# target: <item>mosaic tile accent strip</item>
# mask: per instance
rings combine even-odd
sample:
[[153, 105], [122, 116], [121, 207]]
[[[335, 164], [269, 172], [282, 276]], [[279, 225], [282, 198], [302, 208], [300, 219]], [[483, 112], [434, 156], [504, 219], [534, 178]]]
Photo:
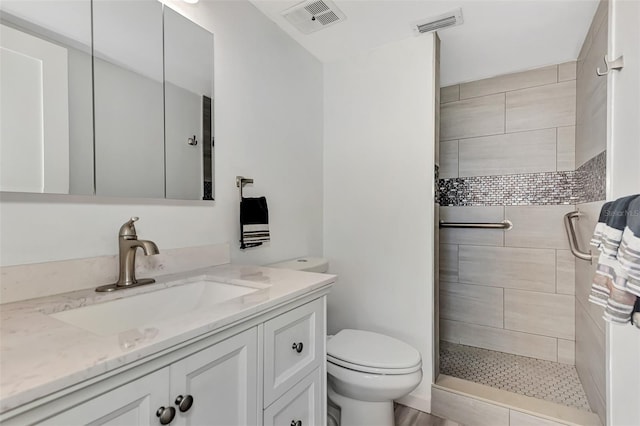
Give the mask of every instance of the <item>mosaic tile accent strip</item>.
[[585, 203], [595, 201], [606, 200], [606, 150], [586, 162], [576, 170], [574, 193], [578, 203]]
[[590, 412], [590, 407], [585, 393], [578, 376], [575, 366], [542, 360], [441, 341], [440, 346], [440, 371], [444, 374], [522, 395], [528, 396]]
[[571, 171], [553, 172], [455, 178], [439, 179], [438, 184], [440, 204], [444, 206], [492, 206], [515, 205], [565, 205], [575, 204], [576, 199], [573, 195], [573, 188], [575, 184], [575, 172]]
[[606, 199], [606, 150], [588, 161], [576, 171], [549, 172], [521, 174], [467, 177], [438, 179], [438, 193], [436, 197], [441, 206], [507, 206], [530, 205], [569, 205]]
[[[436, 185], [438, 185], [439, 179], [439, 165], [435, 163], [434, 172], [435, 181]], [[440, 203], [440, 191], [438, 187], [436, 187], [435, 192], [435, 203], [438, 204]]]

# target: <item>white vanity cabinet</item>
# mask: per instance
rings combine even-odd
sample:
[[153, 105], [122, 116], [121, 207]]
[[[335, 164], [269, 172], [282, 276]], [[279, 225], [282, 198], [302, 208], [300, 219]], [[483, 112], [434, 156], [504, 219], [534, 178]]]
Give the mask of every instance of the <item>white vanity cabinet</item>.
[[[168, 394], [169, 368], [167, 367], [126, 384], [66, 410], [43, 421], [39, 421], [36, 423], [49, 426], [76, 425], [150, 425], [157, 424], [156, 409], [167, 404]], [[10, 424], [31, 424], [29, 420], [22, 421], [21, 418], [15, 418], [10, 420]]]
[[325, 302], [322, 298], [285, 313], [264, 323], [264, 409], [263, 425], [307, 426], [326, 424], [326, 376], [325, 357], [326, 335]]
[[325, 344], [325, 320], [323, 298], [312, 302], [285, 313], [264, 323], [264, 340], [265, 344], [264, 357], [264, 398], [265, 408], [312, 371], [318, 367], [324, 362]]
[[2, 416], [3, 425], [22, 425], [38, 424], [59, 426], [86, 425], [161, 425], [251, 426], [266, 425], [322, 426], [326, 421], [326, 368], [325, 364], [326, 306], [325, 290], [321, 295], [303, 297], [265, 313], [258, 313], [223, 330], [178, 346], [127, 368], [91, 380], [85, 385], [79, 384], [18, 409], [17, 415]]
[[183, 425], [204, 425], [217, 426], [240, 425], [257, 426], [257, 329], [254, 327], [161, 369], [80, 404], [42, 422], [46, 425], [151, 425], [160, 424]]
[[[176, 363], [171, 366], [171, 390], [170, 403], [174, 404], [176, 415], [172, 425], [204, 425], [215, 426], [244, 425], [251, 426], [258, 425], [257, 410], [258, 405], [257, 394], [258, 373], [257, 368], [257, 328], [256, 327], [223, 341], [209, 348], [196, 353]], [[187, 403], [185, 412], [181, 411], [180, 399]], [[189, 409], [187, 399], [190, 395], [194, 399]]]
[[303, 426], [322, 425], [326, 424], [326, 404], [324, 394], [323, 377], [324, 373], [321, 368], [317, 368], [310, 374], [298, 383], [264, 411], [264, 426]]

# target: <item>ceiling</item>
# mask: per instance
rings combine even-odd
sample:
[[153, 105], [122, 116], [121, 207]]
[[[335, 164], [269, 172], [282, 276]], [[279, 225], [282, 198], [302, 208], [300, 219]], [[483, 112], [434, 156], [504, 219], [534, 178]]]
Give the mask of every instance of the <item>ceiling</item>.
[[370, 50], [384, 44], [415, 36], [411, 27], [412, 23], [462, 7], [464, 25], [441, 30], [441, 85], [444, 86], [568, 61], [576, 59], [598, 4], [598, 0], [415, 0], [334, 0], [336, 4], [347, 16], [347, 20], [307, 35], [300, 33], [281, 17], [281, 11], [301, 2], [299, 0], [249, 0], [261, 11], [322, 62], [332, 62]]

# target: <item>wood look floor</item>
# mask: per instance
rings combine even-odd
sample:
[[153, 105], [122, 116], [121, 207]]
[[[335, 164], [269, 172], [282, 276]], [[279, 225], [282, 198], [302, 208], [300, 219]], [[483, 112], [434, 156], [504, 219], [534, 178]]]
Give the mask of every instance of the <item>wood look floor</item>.
[[395, 404], [394, 410], [395, 418], [395, 426], [460, 426], [458, 423], [425, 413], [400, 404]]

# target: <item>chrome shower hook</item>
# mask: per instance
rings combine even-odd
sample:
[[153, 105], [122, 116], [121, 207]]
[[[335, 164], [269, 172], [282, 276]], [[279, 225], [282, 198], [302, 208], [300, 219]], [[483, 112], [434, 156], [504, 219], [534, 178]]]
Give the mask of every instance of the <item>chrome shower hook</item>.
[[615, 70], [620, 71], [624, 66], [623, 56], [621, 56], [613, 61], [611, 62], [608, 61], [608, 57], [606, 54], [604, 57], [604, 61], [606, 68], [604, 72], [600, 71], [599, 67], [597, 68], [596, 73], [599, 76], [604, 76], [608, 74], [610, 70]]

